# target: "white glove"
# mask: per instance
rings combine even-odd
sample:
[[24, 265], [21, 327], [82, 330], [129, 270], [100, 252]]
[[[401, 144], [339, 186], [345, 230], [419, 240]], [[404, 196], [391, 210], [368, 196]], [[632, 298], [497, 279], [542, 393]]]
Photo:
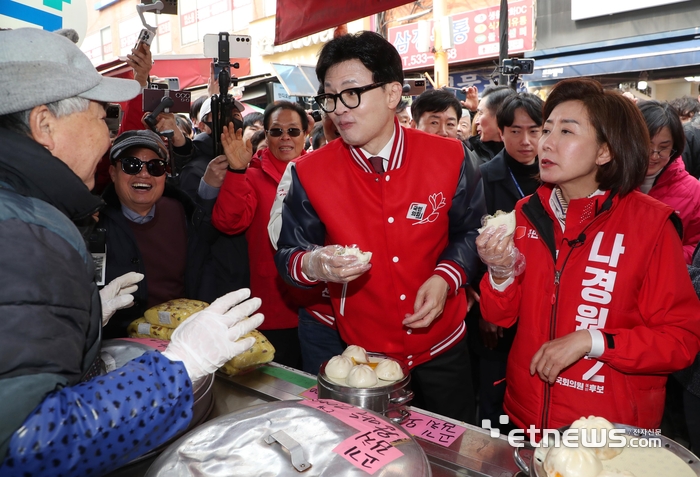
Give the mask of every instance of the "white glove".
[[172, 361], [182, 361], [193, 383], [214, 372], [234, 357], [248, 350], [255, 342], [254, 338], [239, 339], [263, 323], [264, 318], [260, 313], [250, 316], [261, 306], [261, 299], [255, 298], [245, 301], [251, 294], [250, 289], [241, 289], [225, 295], [216, 300], [207, 308], [191, 316], [178, 326], [172, 335], [170, 344], [162, 354]]
[[138, 288], [136, 284], [144, 278], [143, 274], [135, 272], [130, 272], [116, 278], [99, 291], [102, 305], [102, 326], [106, 326], [112, 316], [117, 310], [129, 307], [133, 304], [134, 298], [131, 294], [135, 292]]

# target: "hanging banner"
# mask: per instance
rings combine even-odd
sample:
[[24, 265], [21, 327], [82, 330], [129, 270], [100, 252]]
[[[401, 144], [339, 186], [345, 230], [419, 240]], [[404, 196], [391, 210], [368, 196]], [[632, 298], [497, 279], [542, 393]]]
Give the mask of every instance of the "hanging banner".
[[275, 45], [280, 45], [331, 28], [362, 18], [397, 7], [404, 4], [411, 3], [410, 0], [375, 0], [371, 2], [327, 1], [320, 2], [309, 0], [277, 0], [275, 36]]
[[[498, 5], [451, 15], [455, 48], [448, 50], [448, 63], [454, 63], [499, 57], [499, 21], [500, 9]], [[533, 50], [534, 13], [533, 0], [509, 1], [509, 55]], [[395, 46], [402, 58], [404, 70], [424, 69], [434, 65], [434, 54], [418, 52], [416, 45], [418, 37], [418, 22], [390, 28], [388, 32], [389, 41]], [[431, 40], [434, 40], [432, 25], [431, 26]]]

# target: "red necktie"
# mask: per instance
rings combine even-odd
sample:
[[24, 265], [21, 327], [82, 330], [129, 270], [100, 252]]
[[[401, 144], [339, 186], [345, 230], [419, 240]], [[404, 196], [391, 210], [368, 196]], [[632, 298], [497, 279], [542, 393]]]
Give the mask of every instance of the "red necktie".
[[373, 167], [376, 173], [380, 174], [384, 172], [383, 158], [378, 156], [373, 156], [369, 158], [369, 160]]

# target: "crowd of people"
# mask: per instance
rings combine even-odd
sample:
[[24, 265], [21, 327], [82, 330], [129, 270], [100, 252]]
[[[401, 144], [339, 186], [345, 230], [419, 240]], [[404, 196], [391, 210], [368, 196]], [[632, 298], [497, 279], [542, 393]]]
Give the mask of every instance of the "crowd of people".
[[[545, 99], [504, 86], [466, 89], [465, 102], [446, 89], [431, 89], [408, 101], [403, 96], [404, 74], [400, 57], [390, 42], [372, 32], [338, 36], [323, 47], [317, 62], [319, 122], [297, 102], [275, 101], [262, 112], [245, 114], [245, 105], [233, 99], [230, 123], [214, 131], [212, 96], [219, 90], [213, 70], [207, 95], [193, 102], [189, 117], [161, 112], [151, 130], [144, 121], [139, 96], [150, 80], [151, 55], [147, 45], [138, 46], [127, 58], [135, 80], [103, 78], [70, 39], [36, 29], [0, 31], [0, 264], [0, 306], [3, 316], [0, 340], [0, 475], [103, 475], [167, 441], [187, 427], [192, 416], [192, 386], [254, 343], [245, 334], [258, 327], [275, 348], [275, 362], [316, 375], [322, 363], [352, 344], [399, 359], [410, 371], [414, 406], [465, 422], [497, 421], [504, 412], [516, 427], [559, 428], [587, 415], [601, 415], [612, 421], [654, 430], [661, 425], [669, 374], [682, 383], [688, 422], [700, 421], [700, 376], [695, 359], [700, 349], [700, 257], [700, 161], [694, 145], [700, 107], [691, 97], [672, 103], [632, 100], [587, 78], [559, 82]], [[178, 327], [164, 352], [150, 352], [109, 373], [100, 368], [100, 340], [127, 336], [127, 326], [151, 307], [179, 297], [212, 303]], [[105, 104], [124, 102], [124, 120], [112, 141], [105, 120]], [[515, 210], [515, 230], [484, 225], [485, 216]], [[341, 251], [349, 246], [373, 253], [368, 263]], [[99, 272], [90, 253], [98, 248], [106, 255]], [[700, 446], [700, 436], [690, 433], [693, 446]]]

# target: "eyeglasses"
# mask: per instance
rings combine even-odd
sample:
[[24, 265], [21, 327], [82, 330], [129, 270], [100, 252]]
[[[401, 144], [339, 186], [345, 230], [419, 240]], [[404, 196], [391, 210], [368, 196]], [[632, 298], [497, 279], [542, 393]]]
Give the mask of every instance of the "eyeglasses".
[[654, 157], [652, 156], [656, 155], [660, 158], [658, 159], [663, 159], [663, 160], [671, 158], [675, 153], [675, 149], [670, 148], [666, 148], [658, 151], [654, 150], [650, 150], [649, 155], [649, 157]]
[[382, 86], [388, 83], [385, 82], [380, 82], [360, 87], [347, 89], [335, 94], [324, 94], [316, 96], [315, 100], [323, 111], [327, 113], [332, 113], [336, 108], [338, 98], [347, 108], [352, 109], [357, 108], [360, 104], [361, 94], [365, 92]]
[[298, 128], [290, 128], [285, 131], [281, 128], [272, 128], [265, 131], [271, 136], [274, 137], [281, 137], [285, 132], [291, 137], [296, 137], [301, 136], [302, 130]]
[[129, 175], [136, 175], [140, 173], [145, 163], [145, 165], [149, 174], [154, 177], [159, 177], [163, 175], [167, 172], [167, 162], [161, 159], [153, 159], [149, 161], [142, 161], [141, 159], [134, 157], [125, 157], [118, 159], [121, 163], [121, 168], [123, 172]]

